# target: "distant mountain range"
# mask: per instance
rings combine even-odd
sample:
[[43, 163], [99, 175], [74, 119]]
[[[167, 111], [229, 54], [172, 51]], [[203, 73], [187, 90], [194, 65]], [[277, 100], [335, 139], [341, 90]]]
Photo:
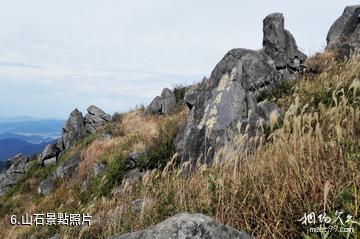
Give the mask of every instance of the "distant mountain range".
[[8, 117], [1, 117], [0, 115], [0, 123], [18, 122], [34, 121], [38, 120], [36, 118], [28, 116], [24, 116]]
[[[64, 120], [42, 119], [37, 119], [26, 116], [19, 117], [0, 117], [0, 162], [8, 159], [19, 153], [21, 153], [30, 157], [35, 154], [40, 153], [46, 145], [57, 140], [60, 136], [62, 127], [64, 123]], [[4, 166], [0, 164], [0, 169]]]
[[30, 135], [43, 135], [56, 134], [60, 135], [60, 130], [65, 122], [62, 120], [31, 120], [33, 121], [9, 122], [1, 122], [0, 120], [0, 133], [6, 133]]
[[44, 142], [37, 144], [33, 144], [17, 139], [2, 139], [4, 140], [0, 140], [0, 161], [4, 161], [14, 156], [19, 153], [21, 153], [30, 157], [36, 154], [41, 152], [49, 142]]

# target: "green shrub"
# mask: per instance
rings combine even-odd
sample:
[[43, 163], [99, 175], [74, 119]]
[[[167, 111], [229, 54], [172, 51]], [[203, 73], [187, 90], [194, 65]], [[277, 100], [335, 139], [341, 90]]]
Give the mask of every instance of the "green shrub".
[[102, 173], [98, 175], [93, 179], [92, 184], [92, 191], [99, 197], [108, 196], [113, 188], [121, 183], [124, 173], [124, 169], [125, 161], [121, 151], [119, 152], [112, 157], [114, 157], [107, 166], [105, 172]]
[[177, 122], [173, 119], [168, 119], [161, 123], [159, 127], [160, 134], [161, 136], [158, 140], [153, 146], [140, 157], [139, 161], [140, 169], [144, 170], [149, 169], [163, 169], [171, 158], [174, 153], [175, 153], [175, 149], [173, 144], [173, 140], [175, 137], [179, 126], [178, 126]]

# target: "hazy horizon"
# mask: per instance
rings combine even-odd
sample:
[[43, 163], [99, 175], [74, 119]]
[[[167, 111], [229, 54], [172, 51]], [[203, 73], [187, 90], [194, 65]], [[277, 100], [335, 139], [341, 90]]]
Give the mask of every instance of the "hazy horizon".
[[288, 1], [280, 1], [264, 2], [257, 0], [250, 3], [231, 0], [218, 2], [208, 1], [171, 1], [159, 0], [150, 2], [146, 1], [86, 0], [73, 1], [17, 0], [4, 0], [0, 12], [0, 106], [2, 110], [0, 117], [29, 116], [38, 118], [65, 119], [75, 107], [85, 113], [88, 106], [94, 104], [111, 114], [117, 111], [125, 111], [141, 104], [147, 104], [166, 87], [172, 87], [178, 84], [189, 84], [200, 80], [205, 76], [209, 76], [216, 63], [232, 48], [260, 49], [262, 42], [262, 21], [265, 16], [273, 12], [281, 12], [285, 15], [285, 26], [294, 36], [300, 49], [309, 54], [322, 50], [326, 44], [326, 35], [331, 25], [341, 14], [346, 5], [354, 5], [357, 1], [343, 1], [335, 2], [306, 0], [296, 4]]

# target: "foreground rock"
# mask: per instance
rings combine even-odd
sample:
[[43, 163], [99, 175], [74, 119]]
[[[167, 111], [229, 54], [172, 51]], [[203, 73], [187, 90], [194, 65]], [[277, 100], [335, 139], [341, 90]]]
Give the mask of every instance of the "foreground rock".
[[270, 106], [258, 105], [256, 98], [263, 90], [273, 87], [274, 83], [287, 79], [285, 72], [296, 72], [297, 67], [305, 60], [306, 55], [299, 51], [292, 35], [284, 27], [283, 14], [275, 13], [266, 17], [264, 21], [264, 38], [262, 50], [234, 49], [228, 52], [213, 70], [209, 79], [204, 79], [203, 82], [189, 89], [185, 96], [185, 101], [190, 110], [186, 123], [179, 132], [175, 140], [176, 150], [179, 156], [178, 163], [192, 167], [197, 164], [212, 163], [214, 154], [219, 148], [233, 140], [235, 135], [240, 133], [245, 135], [247, 145], [251, 148], [255, 147], [261, 139], [264, 130], [261, 121], [268, 120], [270, 112], [263, 112], [264, 106], [268, 110]]
[[176, 107], [176, 96], [170, 89], [166, 88], [164, 88], [160, 96], [155, 97], [155, 98], [145, 110], [146, 115], [147, 114], [162, 114], [167, 115], [174, 111]]
[[201, 214], [188, 214], [184, 213], [172, 217], [155, 226], [149, 228], [142, 231], [111, 237], [113, 239], [185, 239], [189, 238], [204, 239], [248, 239], [253, 238], [245, 233], [236, 230], [228, 226], [223, 225], [208, 217]]
[[360, 23], [359, 19], [360, 11], [360, 5], [356, 5], [354, 6], [347, 6], [344, 10], [343, 14], [334, 22], [329, 31], [327, 37], [327, 49], [336, 49], [340, 50], [341, 57], [347, 57], [354, 52], [359, 50], [360, 46]]
[[19, 154], [14, 157], [6, 161], [6, 171], [0, 174], [0, 196], [3, 195], [3, 194], [17, 183], [25, 173], [27, 170], [27, 165], [29, 161], [29, 159], [25, 156], [21, 154]]

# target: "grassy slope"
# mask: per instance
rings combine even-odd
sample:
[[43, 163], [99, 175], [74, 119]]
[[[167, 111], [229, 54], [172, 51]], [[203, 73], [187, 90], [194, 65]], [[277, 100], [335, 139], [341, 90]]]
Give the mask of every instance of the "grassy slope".
[[[358, 57], [347, 63], [335, 63], [333, 55], [325, 53], [309, 59], [309, 63], [321, 73], [314, 75], [306, 75], [296, 82], [284, 83], [277, 90], [260, 96], [276, 103], [287, 112], [283, 120], [272, 119], [272, 129], [266, 129], [265, 144], [251, 155], [244, 155], [241, 145], [242, 139], [240, 135], [235, 141], [236, 148], [224, 147], [215, 158], [226, 157], [228, 162], [224, 165], [216, 164], [211, 168], [203, 167], [191, 177], [180, 177], [176, 171], [168, 170], [163, 171], [155, 169], [164, 167], [165, 161], [169, 161], [173, 150], [169, 145], [178, 127], [185, 117], [185, 112], [167, 117], [144, 117], [136, 110], [120, 116], [118, 120], [98, 134], [111, 131], [115, 137], [110, 141], [102, 141], [93, 137], [85, 140], [65, 156], [63, 160], [76, 151], [82, 150], [82, 161], [78, 173], [71, 182], [64, 183], [58, 182], [57, 190], [47, 198], [36, 196], [36, 184], [54, 169], [37, 169], [31, 174], [25, 176], [21, 184], [1, 199], [0, 223], [5, 227], [0, 233], [0, 237], [20, 238], [30, 235], [41, 238], [58, 233], [69, 238], [105, 238], [116, 233], [138, 230], [157, 223], [179, 212], [200, 212], [214, 217], [221, 222], [253, 234], [258, 238], [347, 238], [345, 233], [325, 235], [307, 233], [306, 228], [297, 221], [307, 212], [326, 213], [334, 218], [335, 210], [343, 210], [351, 214], [359, 221], [360, 153], [359, 136], [360, 132], [359, 83], [360, 66]], [[9, 225], [9, 215], [38, 212], [80, 212], [93, 214], [93, 223], [91, 227], [82, 228], [66, 227], [13, 227]], [[121, 180], [124, 156], [129, 152], [145, 150], [149, 153], [143, 160], [143, 168], [152, 170], [137, 184], [124, 183], [124, 192], [116, 195], [115, 190]], [[102, 174], [92, 180], [92, 165], [95, 161], [108, 163], [108, 169]], [[134, 212], [125, 205], [138, 198], [146, 199], [146, 206], [139, 212]], [[80, 193], [81, 183], [88, 178], [92, 182], [88, 191]], [[360, 226], [352, 225], [359, 234]], [[348, 238], [358, 238], [357, 234], [351, 234]]]

